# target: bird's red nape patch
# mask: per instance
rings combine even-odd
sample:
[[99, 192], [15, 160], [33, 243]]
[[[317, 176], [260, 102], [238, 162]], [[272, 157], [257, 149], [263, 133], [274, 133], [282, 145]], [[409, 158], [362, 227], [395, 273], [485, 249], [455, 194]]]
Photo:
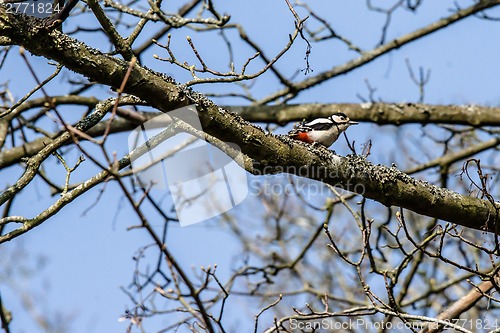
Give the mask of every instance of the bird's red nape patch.
[[292, 136], [292, 138], [298, 140], [308, 143], [313, 143], [313, 142], [307, 133], [308, 132], [298, 132]]

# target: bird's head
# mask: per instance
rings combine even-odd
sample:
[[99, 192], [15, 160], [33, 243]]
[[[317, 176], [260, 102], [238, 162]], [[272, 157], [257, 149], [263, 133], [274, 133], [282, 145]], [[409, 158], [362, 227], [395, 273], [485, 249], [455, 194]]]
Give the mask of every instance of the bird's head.
[[357, 122], [352, 121], [343, 113], [335, 113], [328, 118], [339, 127], [343, 129], [344, 131], [348, 127], [352, 125], [356, 125], [359, 123]]

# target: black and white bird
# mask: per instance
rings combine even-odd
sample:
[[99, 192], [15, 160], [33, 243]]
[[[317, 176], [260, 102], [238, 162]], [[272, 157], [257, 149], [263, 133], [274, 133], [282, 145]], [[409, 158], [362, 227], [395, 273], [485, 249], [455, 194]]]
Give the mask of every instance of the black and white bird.
[[356, 122], [352, 121], [343, 113], [336, 113], [326, 118], [320, 118], [307, 122], [303, 122], [298, 125], [292, 130], [288, 134], [291, 138], [309, 143], [317, 143], [327, 147], [329, 147], [337, 140], [341, 133], [345, 131], [349, 126], [359, 124]]

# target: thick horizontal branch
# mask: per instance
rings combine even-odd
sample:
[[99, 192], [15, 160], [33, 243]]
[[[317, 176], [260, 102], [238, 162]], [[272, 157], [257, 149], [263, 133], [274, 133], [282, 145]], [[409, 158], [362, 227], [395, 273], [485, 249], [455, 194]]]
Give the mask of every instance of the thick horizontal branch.
[[438, 105], [403, 103], [364, 103], [360, 104], [348, 103], [340, 103], [338, 104], [302, 104], [278, 105], [232, 106], [223, 107], [239, 114], [246, 120], [254, 122], [285, 124], [289, 122], [328, 116], [336, 112], [342, 112], [348, 115], [351, 119], [362, 122], [373, 122], [379, 124], [392, 124], [396, 125], [412, 123], [425, 124], [433, 123], [469, 125], [478, 126], [500, 126], [500, 108], [471, 105]]
[[[351, 119], [361, 122], [373, 122], [379, 124], [401, 124], [418, 123], [422, 124], [435, 123], [458, 124], [476, 126], [500, 126], [500, 108], [471, 105], [467, 106], [445, 105], [411, 104], [374, 103], [364, 104], [342, 103], [340, 104], [305, 104], [283, 105], [247, 106], [227, 106], [223, 108], [235, 112], [248, 121], [260, 123], [275, 123], [283, 125], [289, 122], [328, 116], [336, 112], [346, 113]], [[500, 138], [495, 138], [413, 168], [407, 173], [415, 173], [435, 166], [444, 165], [469, 157], [477, 153], [500, 144]], [[44, 147], [49, 139], [41, 138], [31, 142], [0, 152], [0, 168], [7, 167], [20, 162], [23, 157], [31, 157]], [[92, 106], [98, 103], [97, 98], [74, 96], [56, 96], [52, 98], [54, 105], [69, 104]], [[110, 128], [111, 133], [130, 130], [136, 127], [139, 123], [117, 118]], [[25, 102], [12, 113], [18, 113], [33, 107], [42, 106], [47, 102], [42, 97]], [[90, 130], [89, 135], [95, 137], [103, 134], [103, 130], [107, 125], [100, 124]], [[139, 116], [146, 121], [155, 117], [159, 114], [148, 112], [135, 112]]]
[[[240, 117], [217, 106], [204, 96], [178, 84], [172, 79], [135, 64], [130, 73], [125, 92], [135, 95], [162, 111], [168, 111], [191, 104], [196, 104], [203, 129], [206, 133], [224, 141], [236, 143], [247, 156], [258, 162], [253, 166], [246, 165], [247, 170], [255, 174], [285, 172], [291, 173], [317, 180], [355, 192], [388, 206], [399, 206], [421, 214], [477, 229], [497, 232], [500, 228], [496, 227], [499, 205], [477, 198], [469, 197], [416, 180], [396, 169], [373, 165], [360, 156], [342, 157], [334, 155], [331, 151], [321, 148], [317, 149], [284, 136], [274, 136], [245, 121]], [[120, 86], [129, 67], [128, 63], [104, 54], [81, 43], [57, 31], [47, 33], [37, 19], [7, 14], [5, 8], [0, 6], [0, 36], [5, 35], [34, 54], [55, 60], [72, 70], [86, 76], [92, 81], [116, 88]]]

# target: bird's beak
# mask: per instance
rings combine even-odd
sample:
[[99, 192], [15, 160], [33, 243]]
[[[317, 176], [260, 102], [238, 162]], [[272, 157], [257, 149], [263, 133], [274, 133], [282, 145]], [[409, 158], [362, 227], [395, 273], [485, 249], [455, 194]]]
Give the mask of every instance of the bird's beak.
[[360, 123], [353, 121], [349, 121], [349, 125], [356, 125]]

